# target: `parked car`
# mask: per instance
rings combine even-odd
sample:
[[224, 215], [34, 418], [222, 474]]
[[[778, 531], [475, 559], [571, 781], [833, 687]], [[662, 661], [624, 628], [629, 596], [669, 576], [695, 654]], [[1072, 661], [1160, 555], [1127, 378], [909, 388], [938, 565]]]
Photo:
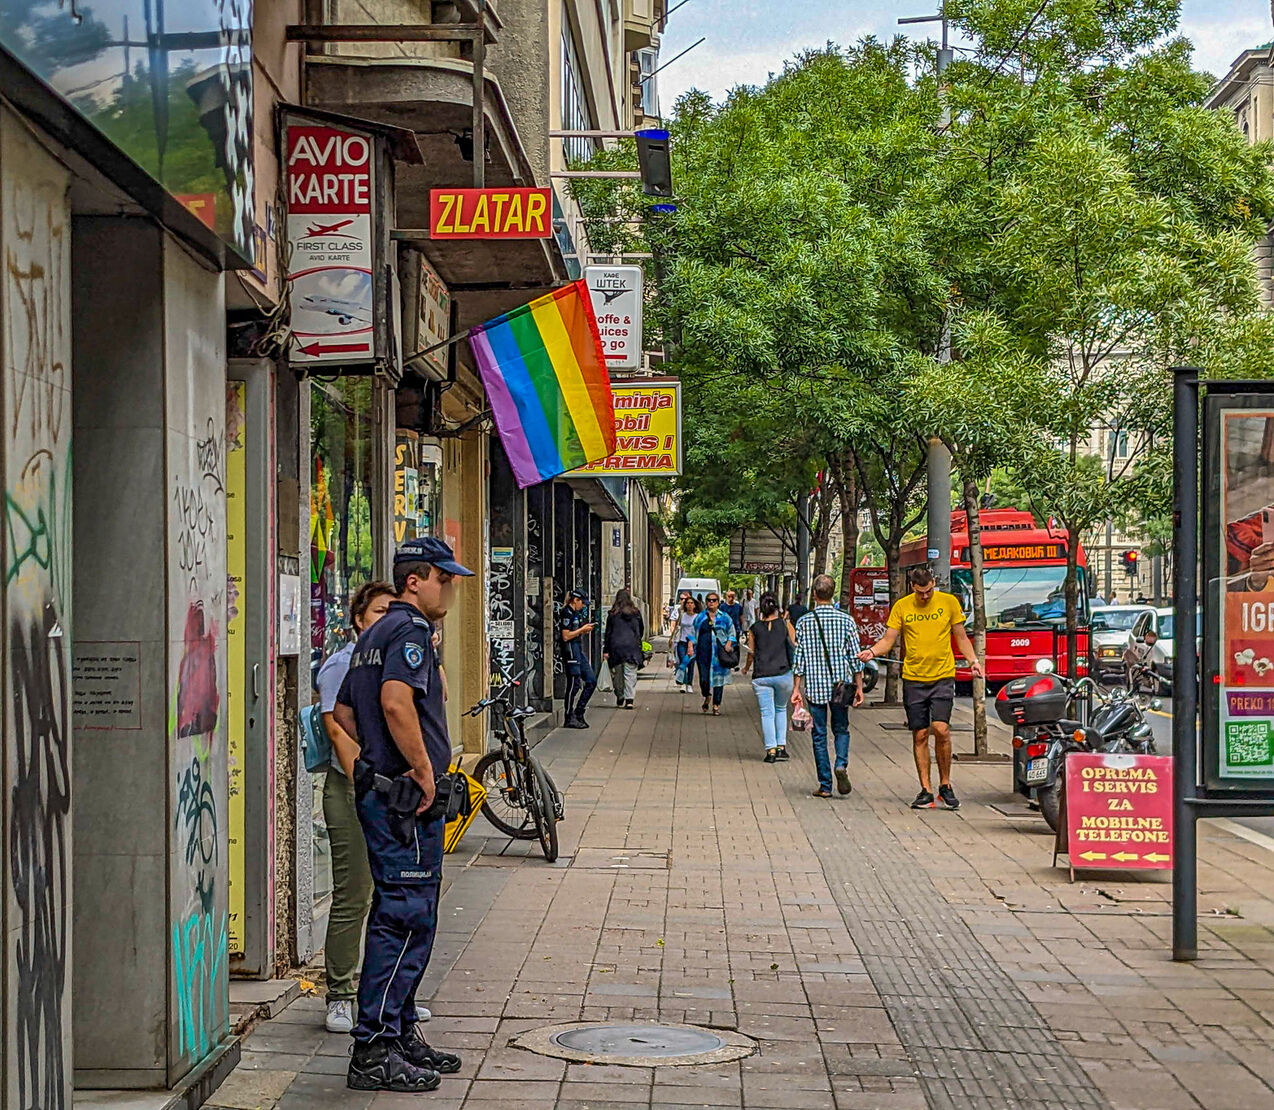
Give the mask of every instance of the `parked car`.
[[[1150, 652], [1148, 662], [1152, 671], [1161, 684], [1163, 692], [1170, 693], [1172, 688], [1174, 670], [1175, 630], [1175, 621], [1173, 609], [1162, 609], [1157, 611], [1159, 616], [1158, 631], [1159, 637]], [[1202, 616], [1201, 611], [1196, 611], [1196, 658], [1201, 654], [1201, 628]]]
[[1151, 607], [1144, 605], [1112, 605], [1108, 606], [1093, 606], [1090, 619], [1091, 649], [1098, 678], [1105, 683], [1124, 681], [1124, 653], [1132, 641], [1132, 629], [1140, 617], [1153, 611]]
[[683, 593], [689, 593], [699, 602], [704, 603], [707, 595], [713, 593], [725, 600], [718, 579], [710, 578], [683, 577], [678, 581], [676, 595], [679, 599]]

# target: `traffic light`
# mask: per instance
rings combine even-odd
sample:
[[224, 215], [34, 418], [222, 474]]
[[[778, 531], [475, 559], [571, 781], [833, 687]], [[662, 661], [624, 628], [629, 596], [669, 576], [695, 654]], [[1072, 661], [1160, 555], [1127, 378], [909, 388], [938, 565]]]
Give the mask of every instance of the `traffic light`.
[[1130, 550], [1122, 553], [1121, 558], [1121, 562], [1128, 577], [1135, 578], [1137, 574], [1138, 560], [1138, 552]]

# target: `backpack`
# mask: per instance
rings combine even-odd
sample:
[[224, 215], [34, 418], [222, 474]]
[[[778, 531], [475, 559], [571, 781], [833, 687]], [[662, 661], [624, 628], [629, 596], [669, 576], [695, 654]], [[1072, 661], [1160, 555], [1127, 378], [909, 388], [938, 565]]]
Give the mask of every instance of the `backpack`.
[[316, 702], [300, 710], [299, 719], [300, 741], [304, 756], [306, 771], [312, 773], [320, 773], [332, 769], [333, 755], [330, 739], [323, 721], [321, 703]]

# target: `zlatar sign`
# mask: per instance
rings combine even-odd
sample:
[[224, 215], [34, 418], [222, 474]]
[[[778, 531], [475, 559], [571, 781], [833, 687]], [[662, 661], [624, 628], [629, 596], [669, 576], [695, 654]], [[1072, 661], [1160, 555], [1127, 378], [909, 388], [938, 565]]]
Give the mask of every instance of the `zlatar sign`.
[[548, 238], [552, 235], [551, 192], [549, 188], [494, 188], [490, 189], [435, 189], [431, 191], [430, 234], [433, 239], [509, 239]]

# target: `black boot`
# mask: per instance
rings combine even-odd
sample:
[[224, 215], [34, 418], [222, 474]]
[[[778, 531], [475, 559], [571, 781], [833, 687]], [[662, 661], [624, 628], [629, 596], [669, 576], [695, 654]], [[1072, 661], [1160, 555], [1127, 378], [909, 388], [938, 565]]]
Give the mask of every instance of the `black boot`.
[[403, 1057], [410, 1063], [420, 1068], [429, 1070], [442, 1074], [454, 1074], [460, 1070], [462, 1062], [459, 1056], [438, 1050], [429, 1045], [419, 1030], [419, 1026], [413, 1026], [411, 1032], [399, 1039], [398, 1045]]
[[406, 1093], [429, 1092], [440, 1086], [441, 1077], [436, 1070], [415, 1065], [405, 1058], [397, 1042], [381, 1040], [370, 1043], [355, 1042], [352, 1056], [347, 1075], [347, 1088], [366, 1091], [390, 1091]]

